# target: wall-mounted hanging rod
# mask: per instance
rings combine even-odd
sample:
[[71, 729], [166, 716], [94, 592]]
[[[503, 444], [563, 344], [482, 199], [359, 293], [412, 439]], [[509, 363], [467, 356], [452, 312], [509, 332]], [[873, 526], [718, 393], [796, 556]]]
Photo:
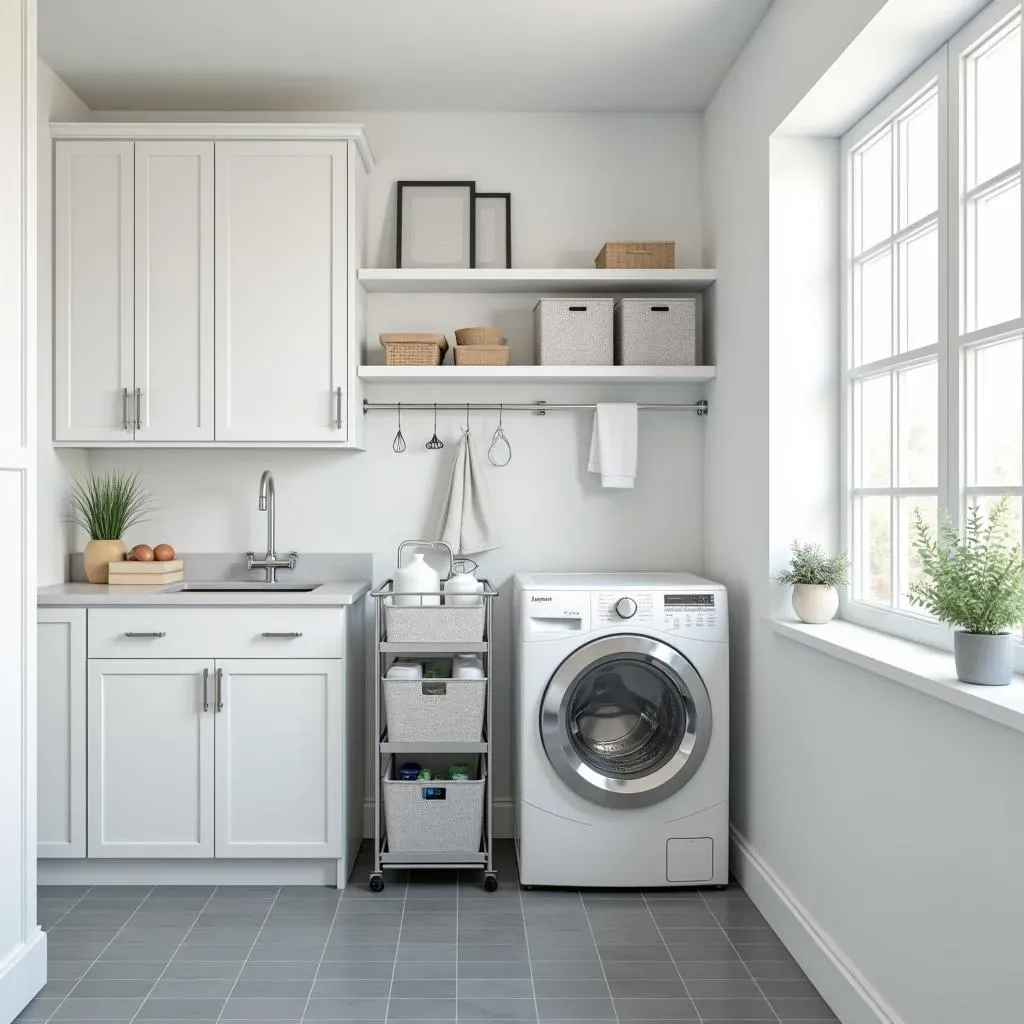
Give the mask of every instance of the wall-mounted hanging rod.
[[[578, 411], [595, 411], [595, 404], [568, 404], [539, 401], [531, 403], [478, 403], [372, 402], [363, 399], [363, 414], [373, 411], [417, 410], [432, 411], [527, 411], [542, 415], [549, 411], [573, 410]], [[696, 412], [698, 416], [706, 416], [708, 412], [708, 403], [705, 399], [694, 403], [685, 404], [675, 403], [648, 403], [638, 404], [638, 410], [663, 412], [682, 411]]]

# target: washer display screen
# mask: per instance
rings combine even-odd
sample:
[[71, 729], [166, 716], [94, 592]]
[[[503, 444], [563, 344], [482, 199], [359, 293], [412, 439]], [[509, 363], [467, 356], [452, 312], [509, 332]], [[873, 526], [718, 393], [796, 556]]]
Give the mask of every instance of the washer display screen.
[[665, 608], [713, 608], [715, 603], [713, 594], [691, 594], [673, 595], [665, 595], [664, 602]]

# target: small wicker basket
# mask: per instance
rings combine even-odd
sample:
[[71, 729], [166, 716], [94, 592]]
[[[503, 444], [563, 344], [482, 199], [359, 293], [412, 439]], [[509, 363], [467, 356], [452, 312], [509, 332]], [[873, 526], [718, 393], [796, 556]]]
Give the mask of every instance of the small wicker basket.
[[444, 334], [420, 333], [388, 333], [380, 335], [380, 342], [385, 349], [385, 364], [391, 366], [428, 366], [441, 364], [448, 349], [448, 344]]
[[499, 328], [491, 327], [458, 328], [455, 332], [456, 343], [460, 346], [499, 346], [502, 342], [502, 336]]
[[595, 261], [596, 269], [675, 269], [675, 242], [608, 242], [602, 248]]
[[506, 366], [510, 364], [510, 348], [506, 345], [481, 345], [477, 344], [468, 346], [458, 345], [453, 352], [456, 365], [477, 366]]

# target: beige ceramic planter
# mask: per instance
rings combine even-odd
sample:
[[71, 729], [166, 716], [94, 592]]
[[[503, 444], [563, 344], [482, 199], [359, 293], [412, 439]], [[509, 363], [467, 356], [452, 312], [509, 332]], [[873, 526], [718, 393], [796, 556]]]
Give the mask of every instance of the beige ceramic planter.
[[110, 562], [124, 560], [126, 556], [126, 547], [122, 539], [115, 540], [90, 540], [84, 550], [84, 571], [87, 579], [90, 583], [101, 584], [108, 584], [108, 567]]

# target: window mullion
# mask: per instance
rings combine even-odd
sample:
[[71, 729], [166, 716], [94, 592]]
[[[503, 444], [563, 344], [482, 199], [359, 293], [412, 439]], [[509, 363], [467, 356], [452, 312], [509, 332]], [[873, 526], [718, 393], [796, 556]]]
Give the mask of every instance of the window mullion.
[[961, 269], [963, 213], [960, 200], [960, 192], [966, 148], [961, 145], [960, 131], [963, 91], [960, 75], [960, 60], [953, 47], [947, 47], [945, 66], [939, 80], [939, 98], [940, 194], [943, 198], [943, 209], [940, 213], [940, 251], [943, 262], [940, 266], [941, 282], [945, 282], [945, 308], [940, 310], [939, 367], [939, 414], [943, 421], [939, 433], [939, 506], [948, 510], [959, 528], [964, 458], [961, 418], [961, 355], [958, 341], [962, 327], [965, 277]]

